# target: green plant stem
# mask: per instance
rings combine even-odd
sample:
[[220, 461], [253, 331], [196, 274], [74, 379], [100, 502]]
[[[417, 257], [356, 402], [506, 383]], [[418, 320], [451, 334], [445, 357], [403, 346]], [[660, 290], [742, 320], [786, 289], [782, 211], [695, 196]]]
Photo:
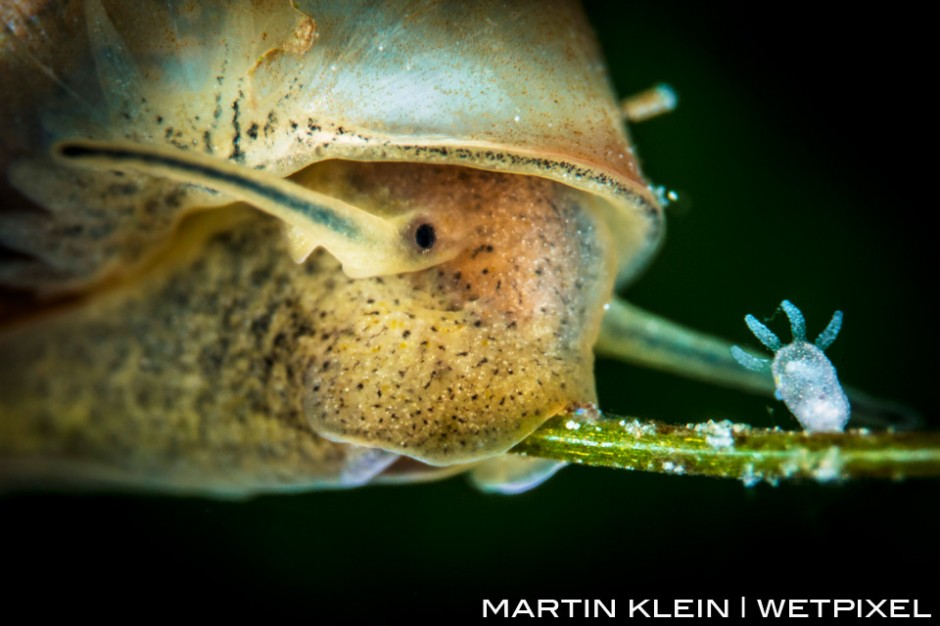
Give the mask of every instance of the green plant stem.
[[593, 410], [578, 409], [554, 417], [513, 449], [513, 453], [582, 464], [661, 473], [699, 475], [740, 479], [749, 485], [764, 481], [776, 484], [779, 480], [808, 479], [824, 482], [856, 479], [866, 477], [898, 479], [921, 476], [940, 477], [940, 432], [905, 432], [854, 430], [843, 433], [809, 433], [756, 428], [727, 421], [677, 426], [655, 421], [601, 415]]

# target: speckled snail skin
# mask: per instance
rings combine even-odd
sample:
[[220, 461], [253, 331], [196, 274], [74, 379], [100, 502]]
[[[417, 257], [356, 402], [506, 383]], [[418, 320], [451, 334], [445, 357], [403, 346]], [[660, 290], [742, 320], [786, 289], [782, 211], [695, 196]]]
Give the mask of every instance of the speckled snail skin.
[[[432, 478], [470, 469], [481, 487], [510, 492], [535, 484], [558, 464], [502, 454], [569, 403], [595, 401], [592, 348], [615, 281], [627, 281], [647, 263], [662, 236], [662, 213], [638, 169], [589, 26], [577, 5], [565, 2], [408, 2], [372, 3], [269, 0], [254, 2], [5, 2], [0, 37], [0, 83], [8, 96], [0, 106], [0, 165], [8, 174], [0, 220], [0, 284], [8, 291], [0, 337], [0, 484], [86, 484], [225, 495], [360, 485], [368, 482]], [[282, 189], [313, 200], [299, 209], [282, 210]], [[383, 230], [385, 239], [369, 239], [358, 226], [366, 220]]]

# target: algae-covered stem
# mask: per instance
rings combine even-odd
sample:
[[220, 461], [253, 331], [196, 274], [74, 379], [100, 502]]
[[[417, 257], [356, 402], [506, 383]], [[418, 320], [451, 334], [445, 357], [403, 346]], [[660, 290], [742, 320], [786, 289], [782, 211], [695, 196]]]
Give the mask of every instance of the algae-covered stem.
[[726, 421], [677, 426], [651, 420], [602, 416], [594, 409], [575, 408], [553, 418], [510, 451], [514, 453], [589, 465], [672, 474], [700, 475], [740, 479], [748, 486], [764, 481], [774, 484], [786, 479], [808, 479], [823, 482], [868, 478], [940, 477], [940, 432], [905, 432], [852, 430], [842, 433], [811, 433], [758, 428]]

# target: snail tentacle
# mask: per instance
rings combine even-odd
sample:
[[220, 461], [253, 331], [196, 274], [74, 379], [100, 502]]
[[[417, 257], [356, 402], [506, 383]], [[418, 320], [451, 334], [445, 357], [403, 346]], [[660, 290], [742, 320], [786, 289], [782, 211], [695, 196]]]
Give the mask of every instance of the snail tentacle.
[[54, 155], [64, 161], [117, 170], [126, 168], [202, 186], [246, 202], [284, 222], [292, 258], [299, 264], [321, 245], [342, 262], [344, 271], [351, 277], [358, 278], [424, 269], [442, 261], [441, 255], [428, 254], [437, 236], [431, 224], [421, 224], [416, 235], [411, 232], [412, 216], [406, 214], [384, 219], [351, 204], [259, 170], [250, 169], [204, 155], [172, 149], [130, 144], [72, 140], [58, 143], [53, 149]]

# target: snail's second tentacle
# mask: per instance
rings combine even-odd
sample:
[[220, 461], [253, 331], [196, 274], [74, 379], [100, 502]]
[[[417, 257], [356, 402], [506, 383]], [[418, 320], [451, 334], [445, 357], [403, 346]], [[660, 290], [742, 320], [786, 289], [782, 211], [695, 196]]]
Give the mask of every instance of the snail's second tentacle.
[[[660, 369], [688, 377], [766, 394], [773, 393], [774, 385], [767, 367], [757, 371], [746, 369], [732, 356], [730, 342], [686, 328], [616, 298], [609, 306], [603, 320], [600, 336], [594, 350], [600, 354]], [[757, 354], [744, 352], [757, 361]]]

